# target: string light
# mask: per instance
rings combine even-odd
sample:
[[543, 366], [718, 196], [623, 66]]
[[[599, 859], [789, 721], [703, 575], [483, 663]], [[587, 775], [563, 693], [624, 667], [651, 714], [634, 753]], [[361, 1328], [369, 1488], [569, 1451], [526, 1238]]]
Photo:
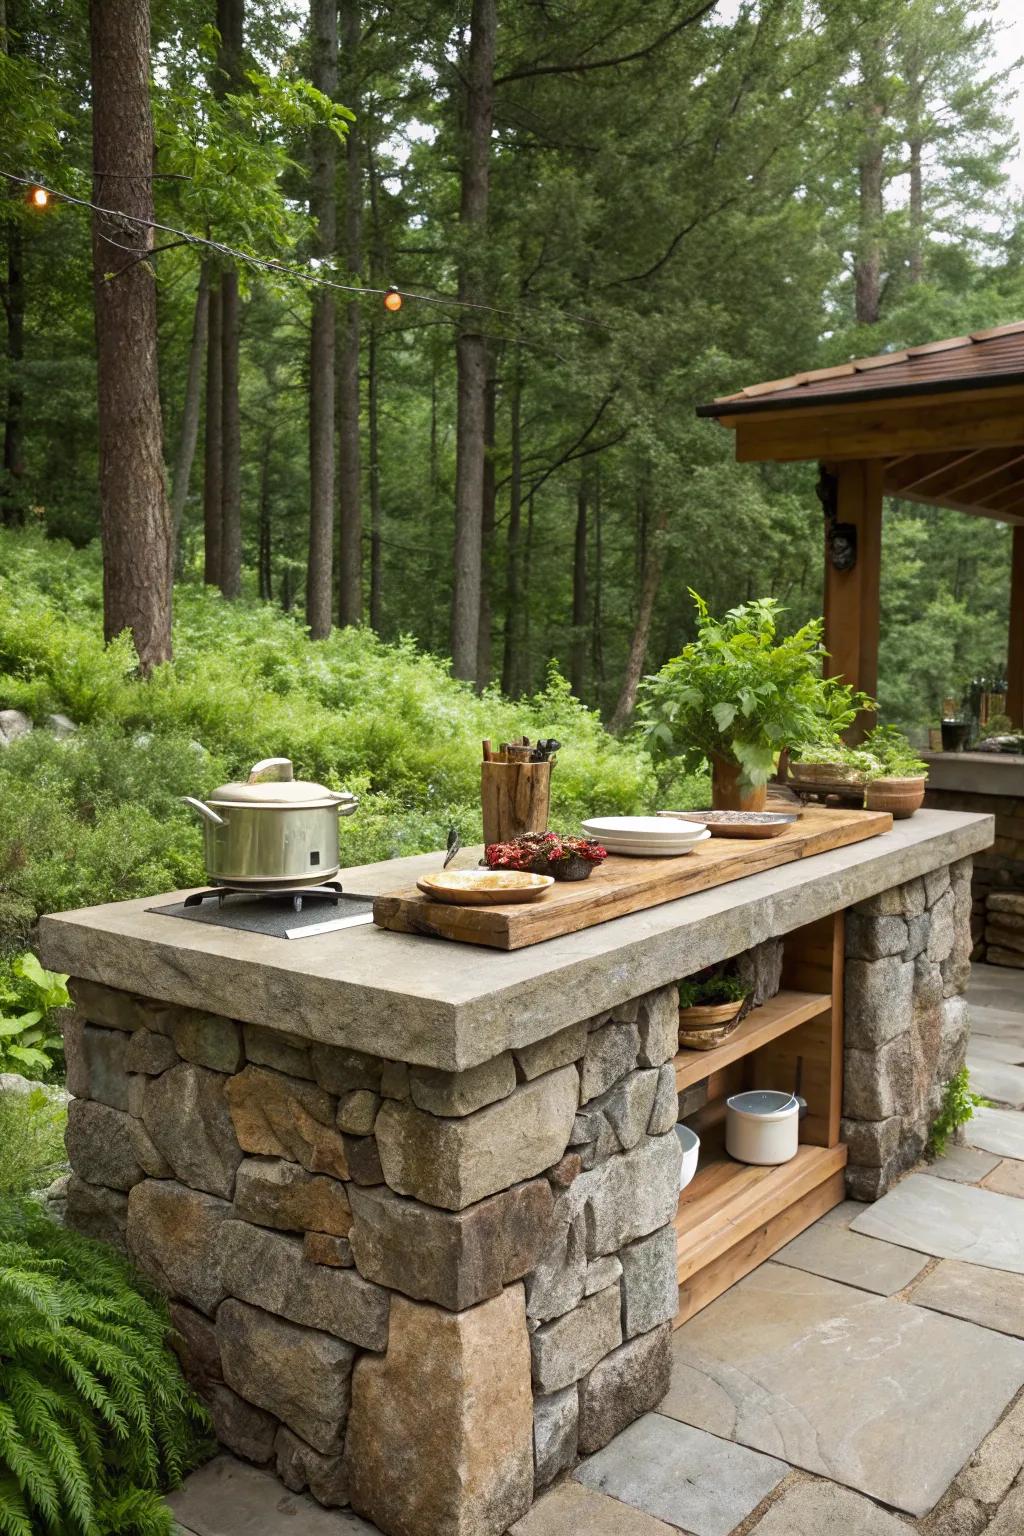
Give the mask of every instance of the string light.
[[27, 201], [35, 208], [41, 210], [48, 206], [50, 199], [49, 194], [46, 188], [40, 185], [37, 185], [32, 187], [27, 195]]
[[402, 308], [403, 300], [402, 295], [397, 288], [392, 285], [388, 287], [384, 295], [384, 306], [390, 313], [396, 313]]

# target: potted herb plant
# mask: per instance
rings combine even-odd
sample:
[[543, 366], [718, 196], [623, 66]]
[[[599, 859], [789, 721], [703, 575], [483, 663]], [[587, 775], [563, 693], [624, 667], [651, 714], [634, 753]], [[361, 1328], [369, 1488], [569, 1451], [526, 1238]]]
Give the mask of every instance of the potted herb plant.
[[866, 805], [869, 810], [888, 811], [897, 819], [910, 818], [923, 803], [928, 771], [927, 764], [919, 758], [905, 735], [893, 726], [877, 726], [865, 739], [864, 748], [876, 765], [867, 777]]
[[777, 632], [782, 609], [774, 599], [758, 599], [730, 610], [720, 619], [712, 618], [703, 599], [691, 591], [697, 610], [697, 636], [680, 654], [641, 684], [639, 711], [651, 750], [679, 755], [686, 771], [700, 771], [707, 762], [712, 770], [712, 804], [715, 809], [763, 810], [766, 801], [767, 782], [782, 751], [797, 742], [838, 736], [871, 701], [837, 679], [822, 678], [823, 620], [817, 618], [786, 637]]
[[837, 792], [862, 788], [877, 771], [878, 765], [874, 756], [862, 747], [852, 747], [837, 738], [798, 743], [793, 749], [788, 770], [790, 777], [797, 786], [824, 792], [833, 790]]
[[510, 842], [491, 844], [485, 848], [485, 862], [490, 869], [505, 869], [550, 875], [557, 881], [575, 881], [586, 879], [607, 856], [606, 850], [595, 840], [577, 836], [564, 836], [548, 831], [543, 833], [525, 834]]
[[679, 1043], [681, 1048], [701, 1050], [712, 1049], [730, 1036], [738, 1025], [749, 991], [748, 987], [735, 976], [700, 973], [679, 983]]

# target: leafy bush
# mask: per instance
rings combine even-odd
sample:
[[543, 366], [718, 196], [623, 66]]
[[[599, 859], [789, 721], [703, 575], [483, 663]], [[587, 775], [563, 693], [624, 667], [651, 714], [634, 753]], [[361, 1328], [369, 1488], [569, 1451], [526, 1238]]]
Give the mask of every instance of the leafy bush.
[[361, 794], [361, 808], [341, 826], [342, 859], [350, 865], [443, 847], [449, 824], [457, 822], [464, 844], [480, 840], [479, 741], [554, 735], [565, 743], [552, 778], [552, 821], [572, 831], [585, 816], [650, 810], [661, 792], [686, 805], [694, 789], [667, 776], [656, 782], [651, 760], [639, 741], [612, 738], [554, 669], [537, 697], [518, 703], [453, 680], [444, 661], [420, 652], [410, 640], [388, 646], [367, 629], [336, 631], [324, 642], [311, 643], [296, 620], [267, 603], [225, 601], [207, 589], [183, 586], [176, 593], [175, 660], [142, 683], [127, 638], [103, 647], [98, 551], [0, 529], [0, 707], [22, 708], [41, 726], [49, 712], [66, 712], [80, 727], [67, 741], [39, 728], [0, 752], [0, 954], [22, 947], [36, 914], [203, 882], [202, 827], [179, 799], [244, 775], [258, 758], [287, 754], [301, 776]]
[[871, 777], [909, 778], [927, 775], [929, 766], [917, 755], [906, 736], [896, 726], [875, 726], [863, 742], [864, 748], [877, 762], [877, 769]]
[[648, 743], [657, 750], [677, 754], [689, 772], [717, 755], [740, 766], [745, 785], [763, 785], [769, 778], [781, 749], [798, 742], [833, 738], [849, 725], [866, 701], [837, 679], [821, 677], [823, 620], [814, 620], [787, 637], [778, 635], [779, 605], [774, 599], [755, 600], [730, 610], [720, 619], [712, 618], [703, 599], [691, 591], [698, 615], [698, 638], [641, 685], [640, 714], [646, 725]]
[[988, 1101], [970, 1089], [968, 1068], [964, 1066], [956, 1075], [947, 1082], [939, 1112], [932, 1124], [926, 1154], [931, 1158], [939, 1158], [944, 1154], [949, 1139], [961, 1126], [972, 1120], [975, 1108], [985, 1105]]
[[63, 1103], [40, 1087], [27, 1092], [0, 1091], [0, 1200], [40, 1192], [64, 1171], [66, 1165], [63, 1139], [66, 1120], [66, 1112]]
[[168, 1324], [164, 1309], [134, 1288], [127, 1266], [108, 1249], [55, 1226], [30, 1202], [0, 1202], [0, 1534], [13, 1536], [169, 1536], [173, 1522], [159, 1491], [173, 1485], [205, 1454], [204, 1413], [190, 1393], [164, 1342]]
[[51, 1078], [62, 1058], [62, 1038], [54, 1017], [56, 1010], [68, 1005], [70, 1000], [66, 985], [68, 976], [44, 970], [34, 953], [26, 952], [13, 961], [6, 976], [0, 975], [0, 1071], [14, 1071], [30, 1078]]

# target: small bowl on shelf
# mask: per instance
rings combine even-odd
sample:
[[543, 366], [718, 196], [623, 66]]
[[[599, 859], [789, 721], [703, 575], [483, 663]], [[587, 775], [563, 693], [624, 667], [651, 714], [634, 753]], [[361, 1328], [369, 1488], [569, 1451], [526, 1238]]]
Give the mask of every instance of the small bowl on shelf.
[[674, 1128], [682, 1150], [682, 1160], [679, 1185], [680, 1191], [684, 1190], [692, 1180], [697, 1169], [700, 1147], [699, 1137], [687, 1126], [678, 1122]]

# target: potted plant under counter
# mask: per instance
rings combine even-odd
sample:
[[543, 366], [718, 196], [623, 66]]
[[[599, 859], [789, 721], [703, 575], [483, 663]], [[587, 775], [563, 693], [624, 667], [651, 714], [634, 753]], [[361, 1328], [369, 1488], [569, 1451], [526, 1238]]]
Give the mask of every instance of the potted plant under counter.
[[768, 780], [782, 751], [796, 742], [838, 736], [871, 701], [837, 679], [823, 677], [823, 620], [817, 618], [790, 635], [778, 634], [778, 622], [783, 611], [774, 599], [757, 599], [730, 610], [720, 619], [712, 618], [703, 599], [691, 591], [697, 611], [697, 637], [655, 675], [642, 681], [638, 709], [652, 752], [677, 756], [689, 773], [712, 768], [712, 808], [757, 811], [765, 808]]
[[728, 1038], [739, 1024], [750, 989], [734, 975], [713, 974], [700, 973], [679, 983], [679, 1045], [685, 1049], [710, 1050]]
[[798, 743], [794, 746], [788, 766], [789, 778], [797, 788], [824, 794], [830, 793], [852, 795], [863, 792], [869, 780], [878, 770], [878, 763], [874, 756], [862, 747], [851, 747], [837, 737]]
[[897, 819], [909, 818], [922, 806], [928, 773], [927, 764], [919, 758], [906, 736], [895, 727], [879, 725], [867, 737], [863, 745], [876, 766], [869, 772], [866, 790], [866, 806], [868, 810], [888, 811]]

